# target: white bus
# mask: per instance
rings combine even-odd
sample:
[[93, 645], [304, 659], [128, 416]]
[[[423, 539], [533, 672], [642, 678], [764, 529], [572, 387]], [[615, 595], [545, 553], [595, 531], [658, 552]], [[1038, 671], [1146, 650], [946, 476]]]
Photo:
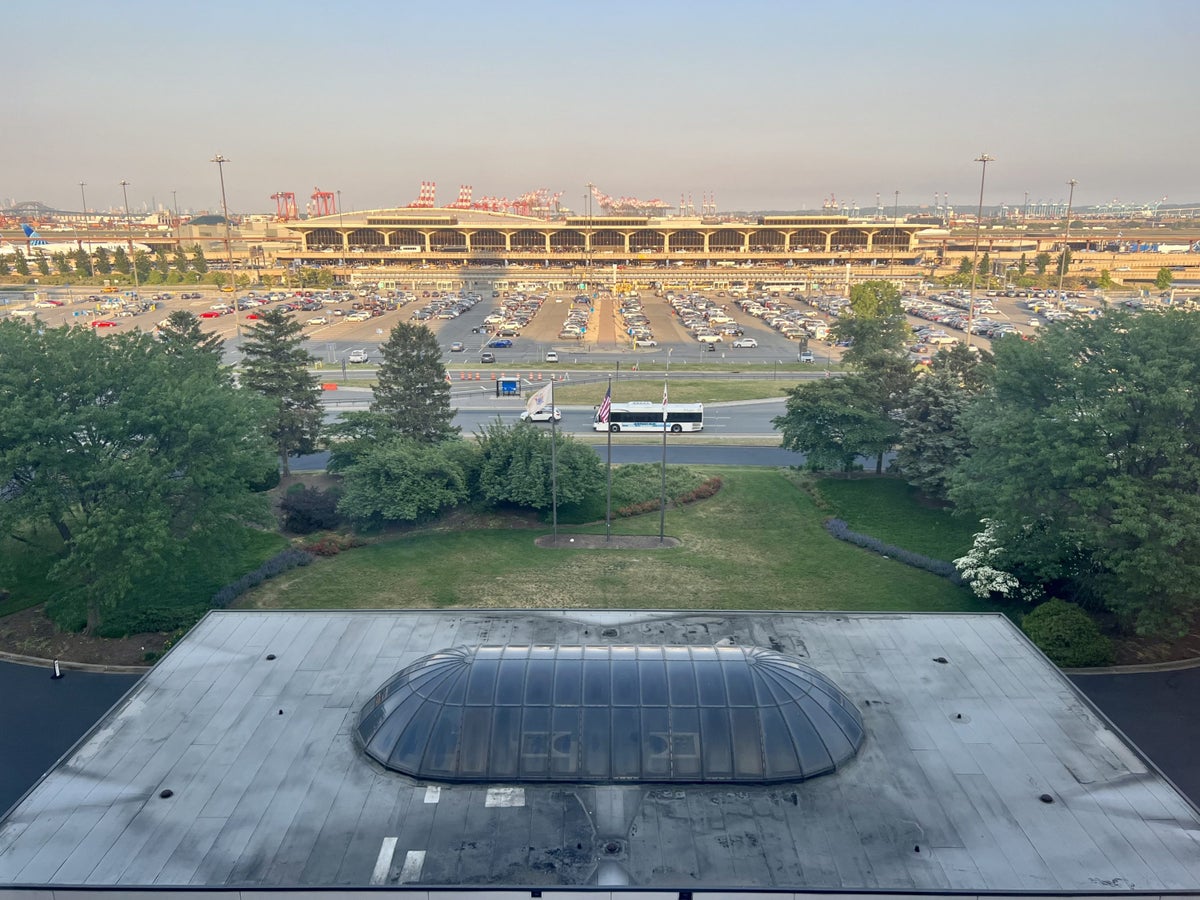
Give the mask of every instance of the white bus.
[[[623, 403], [612, 403], [608, 422], [599, 421], [598, 415], [593, 424], [596, 431], [627, 432], [663, 432], [663, 404], [649, 401], [636, 401]], [[673, 433], [701, 431], [703, 427], [703, 403], [667, 403], [667, 428]]]

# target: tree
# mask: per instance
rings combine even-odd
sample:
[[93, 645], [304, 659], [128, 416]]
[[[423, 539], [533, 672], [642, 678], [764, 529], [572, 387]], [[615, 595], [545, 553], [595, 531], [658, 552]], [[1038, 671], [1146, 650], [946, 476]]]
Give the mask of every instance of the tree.
[[343, 473], [343, 493], [337, 511], [357, 521], [379, 524], [388, 522], [425, 520], [448, 508], [456, 506], [469, 498], [468, 479], [462, 468], [446, 450], [450, 442], [433, 446], [404, 438], [396, 438], [374, 446], [358, 457]]
[[87, 252], [81, 248], [76, 248], [71, 255], [74, 268], [74, 273], [79, 277], [85, 277], [91, 274], [91, 267], [90, 258]]
[[1155, 286], [1158, 290], [1163, 291], [1168, 290], [1172, 285], [1174, 280], [1173, 275], [1170, 269], [1166, 267], [1161, 267], [1156, 274], [1155, 282]]
[[972, 272], [972, 264], [970, 258], [964, 255], [960, 260], [960, 262], [956, 274], [969, 277]]
[[153, 262], [150, 256], [144, 251], [135, 251], [133, 259], [133, 266], [136, 270], [138, 279], [140, 283], [148, 282]]
[[936, 353], [927, 374], [916, 378], [905, 397], [900, 413], [901, 425], [896, 462], [907, 481], [931, 497], [943, 499], [948, 496], [950, 476], [970, 451], [970, 440], [962, 421], [963, 415], [983, 390], [990, 386], [994, 366], [992, 355], [984, 351], [973, 352], [960, 343]]
[[157, 250], [154, 257], [153, 266], [160, 276], [164, 279], [170, 274], [171, 265], [171, 261], [168, 255], [165, 246]]
[[1034, 259], [1036, 274], [1040, 276], [1045, 275], [1051, 261], [1050, 253], [1046, 252], [1041, 252], [1036, 255]]
[[834, 469], [840, 471], [850, 471], [859, 455], [875, 457], [893, 445], [897, 435], [897, 424], [882, 413], [876, 405], [867, 399], [869, 392], [860, 377], [852, 375], [840, 378], [800, 383], [789, 393], [785, 414], [774, 419], [773, 426], [782, 433], [782, 447], [807, 454], [807, 466], [815, 470]]
[[108, 250], [104, 247], [100, 247], [95, 251], [94, 256], [95, 267], [96, 271], [102, 275], [109, 275], [113, 270], [112, 264]]
[[897, 352], [902, 349], [910, 333], [898, 290], [888, 281], [866, 281], [852, 287], [850, 294], [849, 314], [843, 313], [834, 324], [832, 332], [836, 340], [852, 342], [842, 358], [850, 364], [881, 352]]
[[456, 435], [460, 430], [453, 425], [454, 412], [450, 405], [450, 387], [442, 360], [442, 351], [432, 331], [423, 325], [399, 323], [392, 330], [386, 342], [380, 346], [382, 362], [377, 372], [377, 381], [370, 410], [386, 417], [389, 429], [397, 435], [426, 443], [436, 443]]
[[[478, 434], [481, 462], [478, 488], [484, 500], [494, 504], [509, 504], [537, 510], [546, 510], [552, 507], [552, 435], [528, 422], [511, 426], [495, 423]], [[604, 485], [604, 473], [597, 454], [589, 447], [569, 436], [559, 434], [554, 452], [557, 464], [557, 496], [559, 506], [580, 503], [596, 494]]]
[[114, 252], [112, 266], [117, 273], [124, 275], [130, 275], [132, 272], [132, 263], [124, 247], [118, 247]]
[[201, 276], [207, 273], [209, 268], [203, 249], [198, 243], [191, 248], [192, 258], [191, 266], [194, 272]]
[[1038, 342], [1007, 340], [995, 344], [996, 382], [963, 417], [973, 450], [953, 475], [950, 496], [958, 505], [993, 521], [1006, 565], [1022, 584], [1041, 585], [1047, 594], [1091, 605], [1103, 604], [1142, 633], [1178, 633], [1197, 606], [1195, 584], [1200, 582], [1200, 397], [1195, 390], [1196, 346], [1200, 346], [1200, 320], [1190, 313], [1173, 310], [1130, 316], [1120, 311], [1046, 330]]
[[1027, 258], [1025, 253], [1022, 253], [1019, 259], [1017, 270], [1020, 276], [1024, 276], [1027, 272], [1028, 266]]
[[164, 324], [158, 327], [157, 334], [165, 353], [172, 356], [196, 353], [210, 356], [219, 365], [223, 352], [223, 341], [218, 334], [207, 334], [202, 330], [199, 318], [187, 310], [175, 310], [167, 317]]
[[30, 270], [27, 258], [20, 252], [13, 254], [13, 264], [16, 273], [21, 276], [30, 276]]
[[1114, 287], [1114, 282], [1108, 269], [1102, 269], [1095, 285], [1102, 290], [1107, 290]]
[[171, 263], [174, 269], [182, 275], [186, 275], [189, 270], [189, 263], [185, 252], [182, 247], [176, 246], [173, 251]]
[[10, 274], [12, 270], [8, 260], [7, 255], [0, 255], [0, 276], [6, 276]]
[[50, 264], [44, 253], [39, 250], [35, 256], [35, 264], [38, 271], [41, 275], [46, 276], [50, 275]]
[[248, 488], [270, 457], [258, 424], [261, 413], [253, 396], [237, 390], [208, 362], [168, 356], [150, 336], [136, 331], [100, 337], [87, 328], [37, 329], [23, 322], [0, 320], [0, 469], [6, 482], [4, 502], [0, 502], [0, 532], [26, 541], [49, 521], [62, 537], [61, 555], [48, 574], [61, 595], [86, 607], [87, 627], [93, 632], [110, 612], [148, 582], [174, 570], [191, 541], [217, 541], [247, 521], [266, 520], [267, 502]]
[[1055, 267], [1055, 271], [1060, 274], [1064, 275], [1069, 268], [1072, 256], [1069, 248], [1065, 246], [1063, 250], [1057, 257]]
[[72, 275], [72, 267], [71, 260], [67, 253], [63, 252], [57, 252], [52, 255], [52, 261], [56, 270], [56, 274], [66, 277]]
[[303, 325], [279, 309], [271, 309], [261, 313], [242, 347], [244, 357], [241, 379], [243, 386], [262, 395], [273, 405], [272, 413], [267, 417], [266, 430], [277, 450], [283, 475], [290, 474], [289, 455], [311, 453], [316, 448], [323, 417], [318, 380], [309, 370], [313, 360], [303, 346]]
[[980, 258], [976, 272], [978, 276], [986, 281], [990, 278], [991, 272], [991, 267], [990, 254], [985, 251]]

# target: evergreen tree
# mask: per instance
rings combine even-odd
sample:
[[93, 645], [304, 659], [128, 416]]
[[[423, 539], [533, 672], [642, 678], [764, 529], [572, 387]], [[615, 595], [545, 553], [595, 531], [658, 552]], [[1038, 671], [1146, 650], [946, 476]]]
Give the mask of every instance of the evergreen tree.
[[78, 247], [72, 254], [72, 258], [75, 274], [79, 277], [88, 277], [91, 273], [91, 262], [88, 252]]
[[117, 248], [113, 255], [112, 268], [118, 273], [124, 275], [130, 275], [132, 271], [132, 264], [124, 246]]
[[170, 272], [171, 262], [165, 247], [161, 247], [155, 254], [153, 264], [155, 269], [164, 280]]
[[197, 244], [191, 248], [192, 258], [192, 268], [197, 274], [202, 276], [207, 273], [209, 269], [208, 264], [201, 246]]
[[1028, 266], [1027, 258], [1025, 253], [1022, 253], [1018, 263], [1018, 274], [1022, 276], [1026, 274]]
[[450, 405], [450, 389], [442, 359], [442, 351], [432, 331], [424, 325], [400, 323], [392, 329], [387, 341], [380, 348], [382, 362], [378, 370], [371, 411], [386, 416], [390, 432], [424, 443], [437, 443], [458, 434], [459, 429], [453, 425], [454, 411]]
[[177, 246], [173, 252], [171, 264], [181, 275], [185, 275], [189, 270], [189, 263], [185, 252], [181, 247]]
[[52, 255], [52, 261], [58, 275], [69, 277], [72, 273], [72, 265], [71, 260], [67, 253], [63, 252], [58, 252]]
[[113, 270], [109, 252], [106, 248], [100, 247], [95, 252], [94, 256], [95, 268], [98, 273], [102, 275], [109, 275]]
[[148, 281], [153, 263], [151, 257], [144, 251], [138, 251], [134, 254], [133, 265], [136, 269], [137, 275], [139, 282], [144, 284]]
[[1170, 269], [1166, 267], [1161, 267], [1158, 271], [1155, 280], [1155, 286], [1158, 290], [1163, 291], [1168, 290], [1172, 285], [1174, 280], [1173, 275]]
[[13, 264], [16, 273], [21, 276], [30, 276], [30, 270], [27, 258], [20, 252], [13, 254]]
[[0, 276], [8, 276], [12, 270], [10, 264], [9, 264], [7, 255], [0, 255]]
[[184, 355], [194, 353], [211, 356], [219, 365], [223, 351], [223, 342], [219, 335], [205, 333], [201, 328], [200, 319], [191, 312], [184, 310], [176, 310], [169, 315], [163, 325], [158, 326], [157, 333], [165, 353], [169, 355]]
[[50, 264], [44, 253], [39, 250], [35, 256], [35, 264], [38, 271], [41, 275], [46, 276], [50, 275]]
[[274, 407], [265, 429], [277, 449], [283, 474], [290, 474], [289, 455], [311, 453], [316, 447], [323, 417], [318, 380], [309, 370], [313, 360], [302, 346], [304, 326], [280, 310], [272, 309], [261, 313], [259, 320], [252, 326], [242, 348], [244, 356], [241, 373], [242, 386], [264, 396]]

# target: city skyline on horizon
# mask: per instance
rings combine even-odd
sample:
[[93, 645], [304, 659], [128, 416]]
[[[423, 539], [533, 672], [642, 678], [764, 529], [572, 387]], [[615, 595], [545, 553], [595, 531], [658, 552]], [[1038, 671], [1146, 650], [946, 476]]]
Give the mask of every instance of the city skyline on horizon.
[[[22, 63], [0, 109], [20, 139], [0, 145], [0, 195], [81, 210], [80, 180], [90, 209], [122, 209], [121, 180], [129, 181], [129, 208], [220, 209], [220, 190], [213, 154], [222, 152], [229, 209], [240, 214], [271, 211], [271, 193], [294, 191], [301, 210], [314, 187], [341, 194], [344, 210], [398, 207], [416, 201], [422, 182], [437, 182], [439, 206], [454, 202], [461, 184], [473, 185], [473, 196], [515, 197], [538, 188], [562, 193], [560, 204], [582, 214], [588, 182], [613, 195], [659, 200], [674, 210], [683, 194], [698, 210], [710, 195], [718, 212], [818, 209], [832, 197], [865, 213], [894, 207], [932, 208], [941, 196], [962, 213], [977, 207], [983, 153], [987, 153], [985, 207], [1065, 200], [1073, 178], [1077, 206], [1194, 202], [1191, 149], [1200, 139], [1200, 122], [1187, 113], [1189, 40], [1200, 32], [1200, 7], [1175, 0], [1155, 0], [1133, 10], [1113, 0], [1045, 4], [1016, 0], [1001, 11], [926, 0], [899, 7], [870, 2], [850, 10], [757, 1], [733, 7], [710, 0], [569, 7], [531, 0], [503, 7], [467, 0], [449, 10], [369, 2], [335, 11], [314, 2], [210, 3], [204, 16], [139, 0], [122, 0], [102, 10], [81, 0], [62, 0], [52, 64]], [[36, 7], [14, 8], [15, 31], [41, 20]], [[113, 102], [83, 104], [80, 97], [113, 97]]]

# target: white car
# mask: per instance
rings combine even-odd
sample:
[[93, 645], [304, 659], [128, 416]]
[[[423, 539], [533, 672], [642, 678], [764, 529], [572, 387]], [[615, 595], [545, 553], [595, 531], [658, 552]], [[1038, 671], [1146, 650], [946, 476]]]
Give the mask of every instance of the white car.
[[323, 325], [327, 324], [328, 319], [324, 316], [316, 316], [306, 320], [305, 325]]
[[347, 361], [352, 364], [369, 362], [369, 352], [365, 349], [355, 349], [350, 351], [347, 357]]
[[368, 321], [371, 317], [370, 313], [365, 311], [360, 310], [352, 313], [346, 316], [346, 321], [351, 322], [357, 322]]
[[547, 406], [531, 414], [528, 410], [521, 413], [520, 420], [524, 422], [543, 422], [553, 420], [557, 422], [561, 420], [562, 416], [561, 411], [556, 407], [551, 407]]
[[651, 339], [635, 339], [634, 344], [635, 347], [658, 347], [658, 341]]
[[734, 341], [732, 345], [734, 348], [757, 348], [758, 346], [757, 340], [753, 338], [742, 338]]
[[545, 361], [548, 363], [556, 363], [560, 360], [556, 351], [548, 351], [545, 356]]

